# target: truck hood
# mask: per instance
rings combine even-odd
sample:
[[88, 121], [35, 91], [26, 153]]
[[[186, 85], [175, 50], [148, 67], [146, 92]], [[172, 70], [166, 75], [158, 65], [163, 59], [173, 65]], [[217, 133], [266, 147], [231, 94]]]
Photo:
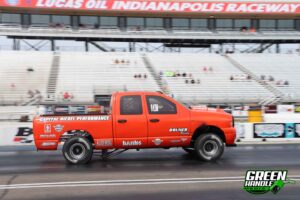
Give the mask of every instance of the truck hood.
[[194, 106], [189, 108], [193, 111], [200, 112], [220, 112], [225, 113], [223, 112], [227, 113], [222, 109], [212, 108], [204, 107], [200, 107]]
[[222, 109], [211, 108], [203, 107], [191, 107], [190, 109], [192, 113], [205, 113], [213, 115], [216, 114], [214, 115], [219, 115], [230, 116], [231, 118], [231, 114], [230, 114], [226, 112]]
[[202, 123], [209, 124], [211, 123], [216, 124], [221, 122], [224, 126], [231, 126], [233, 118], [232, 115], [228, 113], [221, 109], [209, 108], [191, 108], [191, 117], [193, 121], [197, 121]]

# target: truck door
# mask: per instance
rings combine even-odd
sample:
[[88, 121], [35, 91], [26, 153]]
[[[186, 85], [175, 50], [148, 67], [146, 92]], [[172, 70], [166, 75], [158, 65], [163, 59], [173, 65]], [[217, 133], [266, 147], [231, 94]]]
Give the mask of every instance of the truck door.
[[170, 99], [168, 99], [162, 96], [146, 95], [147, 108], [148, 120], [148, 146], [154, 147], [167, 146], [188, 146], [191, 138], [190, 125], [190, 111], [183, 106], [174, 102]]
[[115, 143], [118, 148], [122, 148], [126, 149], [143, 147], [147, 146], [147, 136], [148, 132], [147, 127], [147, 120], [146, 115], [144, 109], [145, 105], [143, 105], [141, 95], [125, 95], [121, 96], [118, 96], [116, 102], [120, 102], [119, 105], [116, 105], [115, 129]]

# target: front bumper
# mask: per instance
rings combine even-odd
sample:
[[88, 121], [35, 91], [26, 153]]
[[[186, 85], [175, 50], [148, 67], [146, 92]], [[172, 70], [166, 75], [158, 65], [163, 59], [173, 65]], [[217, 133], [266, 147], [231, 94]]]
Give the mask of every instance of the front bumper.
[[230, 127], [228, 128], [224, 128], [222, 129], [225, 135], [225, 136], [226, 142], [225, 140], [226, 146], [236, 146], [235, 142], [236, 138], [236, 129], [234, 127]]

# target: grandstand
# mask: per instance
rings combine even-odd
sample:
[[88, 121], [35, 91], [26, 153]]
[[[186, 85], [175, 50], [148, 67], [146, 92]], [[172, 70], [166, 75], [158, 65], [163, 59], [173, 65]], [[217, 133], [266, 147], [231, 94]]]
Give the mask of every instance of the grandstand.
[[[299, 66], [300, 62], [300, 55], [294, 55], [282, 54], [278, 55], [274, 54], [266, 54], [268, 55], [260, 54], [233, 54], [232, 57], [247, 68], [260, 77], [262, 76], [266, 76], [266, 81], [267, 81], [284, 93], [285, 97], [288, 101], [293, 102], [299, 101], [300, 97], [300, 82], [299, 78], [300, 70]], [[274, 81], [269, 81], [268, 79], [271, 75], [274, 79]]]
[[[281, 54], [281, 44], [300, 44], [300, 11], [298, 1], [264, 0], [260, 1], [250, 0], [246, 4], [242, 1], [210, 0], [204, 3], [199, 1], [173, 1], [163, 2], [148, 0], [144, 2], [132, 0], [123, 2], [112, 0], [95, 4], [89, 3], [85, 0], [75, 6], [61, 2], [47, 5], [42, 2], [17, 0], [0, 2], [0, 36], [4, 36], [11, 44], [11, 51], [0, 51], [0, 105], [33, 105], [41, 103], [55, 104], [63, 102], [68, 103], [95, 103], [96, 96], [107, 95], [119, 90], [160, 90], [184, 103], [193, 104], [249, 104], [268, 105], [282, 103], [299, 103], [299, 89], [300, 85], [297, 75], [300, 62], [298, 55]], [[85, 45], [81, 48], [87, 52], [62, 52], [58, 43], [65, 40], [76, 42]], [[108, 45], [112, 42], [121, 42], [129, 46], [126, 53]], [[206, 49], [209, 53], [179, 53], [184, 48]], [[235, 45], [255, 43], [260, 45], [237, 52]], [[275, 49], [275, 54], [263, 54], [270, 48]], [[92, 47], [99, 52], [89, 52]], [[146, 43], [141, 47], [136, 43]], [[154, 42], [156, 47], [149, 48]], [[230, 45], [230, 51], [224, 46]]]
[[[281, 91], [286, 102], [298, 102], [299, 96], [299, 80], [297, 76], [300, 59], [299, 55], [271, 54], [234, 54], [226, 55], [197, 53], [146, 53], [92, 52], [81, 53], [77, 52], [60, 52], [62, 53], [14, 51], [10, 52], [1, 52], [0, 70], [1, 78], [1, 104], [23, 104], [30, 101], [28, 91], [34, 91], [38, 90], [43, 98], [39, 101], [63, 102], [63, 93], [67, 92], [73, 96], [70, 102], [93, 102], [96, 95], [109, 94], [114, 91], [121, 90], [131, 91], [138, 90], [148, 90], [155, 91], [162, 90], [182, 102], [195, 104], [204, 103], [228, 104], [249, 103], [257, 103], [275, 96], [274, 92], [276, 88]], [[228, 57], [230, 57], [249, 71], [243, 71], [238, 65], [234, 65]], [[279, 84], [275, 83], [288, 79], [290, 85]], [[269, 76], [273, 76], [275, 80], [271, 82], [267, 80]], [[266, 76], [266, 82], [260, 79], [261, 74]], [[49, 98], [50, 93], [55, 99]], [[106, 90], [109, 85], [111, 90]]]
[[[116, 90], [113, 88], [127, 90], [143, 90], [156, 91], [160, 90], [155, 80], [147, 69], [140, 55], [133, 53], [67, 53], [65, 52], [60, 54], [61, 59], [57, 85], [57, 91], [58, 93], [67, 91], [74, 95], [75, 100], [79, 101], [93, 102], [94, 96], [103, 94], [102, 95], [107, 93], [106, 89], [108, 85], [113, 89], [109, 92]], [[134, 76], [139, 74], [143, 76], [140, 78], [134, 78]], [[144, 78], [145, 74], [147, 78]]]
[[15, 52], [1, 51], [0, 54], [0, 89], [1, 91], [0, 96], [0, 100], [1, 104], [14, 104], [18, 105], [30, 101], [30, 94], [28, 94], [29, 91], [42, 93], [41, 94], [46, 97], [46, 90], [48, 78], [50, 71], [52, 60], [52, 52]]
[[[169, 86], [171, 92], [175, 97], [184, 102], [205, 103], [213, 102], [214, 103], [245, 103], [258, 102], [273, 95], [273, 94], [254, 80], [230, 80], [230, 76], [242, 76], [246, 77], [247, 75], [228, 61], [224, 56], [217, 54], [149, 54], [149, 57], [154, 66], [157, 70], [168, 71], [177, 71], [181, 74], [183, 73], [192, 74], [192, 77], [180, 78], [182, 77], [164, 77]], [[200, 84], [185, 83], [186, 79], [190, 82], [192, 80], [199, 80]], [[214, 71], [208, 71], [210, 67]], [[203, 70], [207, 67], [207, 71]]]

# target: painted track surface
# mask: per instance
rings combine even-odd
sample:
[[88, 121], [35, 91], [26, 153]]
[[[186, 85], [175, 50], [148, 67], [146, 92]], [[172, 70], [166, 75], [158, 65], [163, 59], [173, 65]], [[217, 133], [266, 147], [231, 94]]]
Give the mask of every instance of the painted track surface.
[[[40, 152], [30, 151], [31, 147], [0, 147], [0, 199], [68, 199], [120, 199], [124, 200], [141, 199], [155, 200], [160, 199], [264, 199], [287, 199], [294, 200], [299, 199], [300, 193], [300, 144], [274, 144], [270, 145], [244, 145], [234, 148], [227, 148], [222, 159], [214, 163], [205, 163], [197, 160], [180, 149], [162, 150], [154, 150], [130, 151], [103, 162], [97, 155], [89, 165], [81, 166], [74, 166], [66, 164], [60, 152]], [[295, 185], [287, 185], [278, 195], [269, 194], [261, 196], [255, 196], [242, 191], [243, 177], [247, 169], [288, 169], [290, 178], [299, 179]]]

